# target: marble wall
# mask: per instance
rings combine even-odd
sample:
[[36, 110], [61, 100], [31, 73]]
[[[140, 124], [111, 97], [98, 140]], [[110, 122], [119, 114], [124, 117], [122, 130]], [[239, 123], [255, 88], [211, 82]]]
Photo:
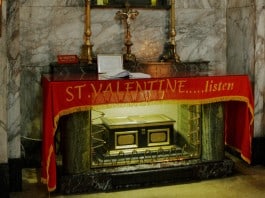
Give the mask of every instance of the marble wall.
[[[49, 63], [56, 61], [57, 54], [80, 54], [80, 48], [83, 43], [84, 19], [84, 12], [83, 1], [57, 1], [23, 0], [20, 6], [20, 45], [21, 67], [22, 71], [21, 76], [21, 119], [21, 135], [40, 138], [41, 130], [40, 120], [41, 108], [40, 104], [41, 100], [40, 86], [39, 82], [41, 73], [48, 70]], [[226, 70], [226, 45], [225, 2], [212, 1], [176, 1], [177, 49], [182, 61], [209, 60], [212, 68], [222, 71]], [[132, 51], [136, 56], [139, 61], [148, 61], [157, 60], [162, 53], [164, 45], [168, 38], [169, 10], [154, 10], [138, 9], [139, 14], [136, 19], [131, 25], [132, 43], [133, 41]], [[92, 9], [91, 14], [91, 22], [93, 50], [94, 54], [105, 53], [123, 53], [124, 43], [124, 27], [122, 23], [114, 18], [118, 9]]]
[[21, 89], [21, 77], [22, 71], [20, 57], [20, 46], [19, 39], [20, 35], [19, 20], [19, 5], [20, 7], [19, 1], [7, 1], [6, 18], [7, 16], [6, 23], [7, 27], [6, 28], [6, 44], [7, 50], [6, 54], [8, 67], [7, 78], [7, 119], [8, 141], [8, 157], [16, 159], [21, 157], [21, 153], [20, 137], [21, 129], [21, 94], [24, 92]]
[[248, 73], [253, 83], [253, 90], [255, 103], [254, 137], [265, 137], [264, 101], [265, 95], [265, 71], [264, 67], [265, 63], [265, 52], [264, 48], [265, 40], [265, 4], [265, 0], [228, 0], [227, 19], [227, 43], [228, 47], [227, 52], [227, 70], [236, 73]]
[[[40, 78], [42, 73], [48, 72], [50, 63], [56, 61], [57, 54], [80, 54], [80, 48], [83, 43], [84, 21], [84, 0], [14, 0], [8, 1], [7, 54], [9, 67], [7, 88], [8, 126], [9, 157], [15, 158], [20, 156], [20, 146], [19, 142], [20, 136], [41, 140], [41, 128], [42, 100]], [[262, 99], [262, 102], [255, 100], [259, 108], [261, 120], [263, 114], [263, 93], [264, 86], [262, 72], [257, 72], [256, 64], [261, 71], [264, 64], [264, 19], [264, 0], [229, 0], [225, 1], [215, 0], [176, 0], [176, 31], [177, 51], [182, 61], [210, 60], [210, 69], [222, 72], [231, 71], [249, 73], [253, 80], [259, 79], [258, 93]], [[167, 40], [169, 19], [169, 10], [159, 10], [137, 9], [140, 13], [131, 25], [132, 40], [133, 44], [132, 51], [139, 61], [156, 60], [162, 53], [164, 44]], [[123, 32], [124, 28], [120, 21], [115, 20], [116, 9], [91, 9], [92, 35], [91, 40], [94, 45], [93, 50], [95, 54], [102, 53], [122, 53], [124, 46], [123, 40], [124, 36]], [[256, 28], [254, 20], [258, 21]], [[254, 32], [258, 29], [258, 35]], [[260, 130], [255, 133], [260, 134]]]
[[7, 102], [7, 86], [6, 88], [7, 82], [7, 57], [5, 56], [6, 52], [6, 34], [5, 32], [6, 28], [5, 24], [6, 18], [6, 13], [5, 11], [6, 5], [5, 1], [3, 1], [2, 8], [2, 25], [1, 29], [0, 46], [1, 46], [0, 51], [0, 110], [0, 160], [0, 164], [2, 164], [7, 163], [8, 159], [7, 144], [7, 119], [6, 114], [7, 116], [7, 110], [6, 106]]
[[210, 60], [210, 65], [212, 70], [216, 70], [220, 72], [226, 72], [226, 1], [210, 0], [199, 0], [195, 1], [177, 0], [176, 3], [176, 27], [177, 33], [176, 40], [178, 48], [177, 49], [182, 61], [205, 60]]
[[255, 5], [253, 0], [228, 0], [227, 11], [227, 70], [232, 73], [246, 73], [250, 75], [253, 80], [254, 77], [254, 68], [255, 64], [254, 60], [255, 42]]
[[255, 0], [256, 7], [255, 30], [256, 28], [255, 37], [255, 56], [254, 54], [255, 60], [254, 58], [255, 64], [255, 73], [254, 71], [255, 77], [254, 81], [255, 87], [255, 106], [254, 135], [257, 137], [265, 137], [265, 66], [265, 24], [265, 1], [263, 0]]

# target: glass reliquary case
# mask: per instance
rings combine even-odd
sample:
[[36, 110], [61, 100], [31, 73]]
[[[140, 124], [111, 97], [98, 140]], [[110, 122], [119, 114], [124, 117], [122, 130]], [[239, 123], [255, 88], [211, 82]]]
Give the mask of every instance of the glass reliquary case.
[[107, 109], [97, 109], [91, 111], [92, 120], [91, 147], [91, 167], [98, 167], [148, 163], [154, 163], [164, 161], [173, 161], [200, 157], [200, 105], [187, 106], [183, 105], [179, 106], [172, 103], [163, 104], [159, 103], [145, 106], [139, 106], [125, 107], [125, 106]]
[[65, 172], [72, 173], [77, 173], [100, 168], [117, 167], [121, 167], [133, 165], [144, 165], [157, 164], [165, 162], [178, 162], [186, 160], [201, 159], [201, 148], [202, 144], [201, 137], [201, 105], [180, 105], [173, 102], [165, 102], [141, 104], [136, 103], [128, 104], [115, 104], [111, 107], [105, 105], [92, 107], [90, 111], [76, 113], [69, 116], [62, 117], [59, 131], [63, 131], [59, 136], [61, 144], [58, 148], [62, 153], [62, 161], [64, 165]]

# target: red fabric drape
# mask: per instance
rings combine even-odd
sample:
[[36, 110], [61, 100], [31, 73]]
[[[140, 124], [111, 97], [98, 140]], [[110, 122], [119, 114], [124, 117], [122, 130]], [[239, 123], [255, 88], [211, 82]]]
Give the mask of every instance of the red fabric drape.
[[43, 131], [42, 164], [42, 181], [47, 183], [49, 192], [56, 189], [56, 158], [54, 148], [54, 137], [58, 121], [61, 116], [75, 112], [88, 110], [95, 105], [111, 105], [125, 103], [143, 103], [156, 101], [173, 101], [178, 103], [191, 104], [204, 104], [218, 102], [225, 102], [226, 106], [225, 141], [228, 145], [238, 150], [241, 154], [243, 159], [250, 163], [251, 161], [251, 143], [253, 132], [253, 96], [248, 76], [244, 75], [222, 76], [206, 76], [179, 78], [133, 79], [111, 80], [98, 80], [94, 77], [78, 76], [69, 76], [66, 78], [61, 78], [57, 76], [45, 75], [42, 78], [43, 94]]
[[250, 113], [246, 103], [242, 102], [231, 101], [225, 103], [225, 114], [226, 112], [225, 119], [225, 143], [234, 149], [241, 153], [241, 156], [246, 162], [251, 163], [251, 153], [252, 151], [251, 146], [253, 129], [253, 125], [251, 120], [253, 119], [253, 115]]

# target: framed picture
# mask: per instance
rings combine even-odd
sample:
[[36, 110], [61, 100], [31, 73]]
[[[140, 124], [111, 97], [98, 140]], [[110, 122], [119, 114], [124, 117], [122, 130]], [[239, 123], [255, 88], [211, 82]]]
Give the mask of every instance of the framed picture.
[[98, 54], [97, 57], [98, 73], [111, 73], [121, 71], [123, 70], [123, 56], [120, 54]]

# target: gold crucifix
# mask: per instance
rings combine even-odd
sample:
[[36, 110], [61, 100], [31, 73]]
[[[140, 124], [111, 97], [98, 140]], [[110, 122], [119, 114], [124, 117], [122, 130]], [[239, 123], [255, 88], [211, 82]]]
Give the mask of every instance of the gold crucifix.
[[137, 10], [132, 10], [134, 9], [129, 8], [129, 4], [126, 0], [125, 7], [122, 11], [118, 11], [116, 14], [116, 17], [123, 22], [124, 22], [125, 26], [126, 33], [125, 36], [125, 40], [126, 52], [124, 55], [124, 60], [128, 61], [132, 61], [135, 62], [136, 60], [136, 59], [135, 55], [131, 53], [131, 47], [133, 44], [131, 40], [130, 25], [132, 20], [133, 20], [137, 17], [139, 13]]

